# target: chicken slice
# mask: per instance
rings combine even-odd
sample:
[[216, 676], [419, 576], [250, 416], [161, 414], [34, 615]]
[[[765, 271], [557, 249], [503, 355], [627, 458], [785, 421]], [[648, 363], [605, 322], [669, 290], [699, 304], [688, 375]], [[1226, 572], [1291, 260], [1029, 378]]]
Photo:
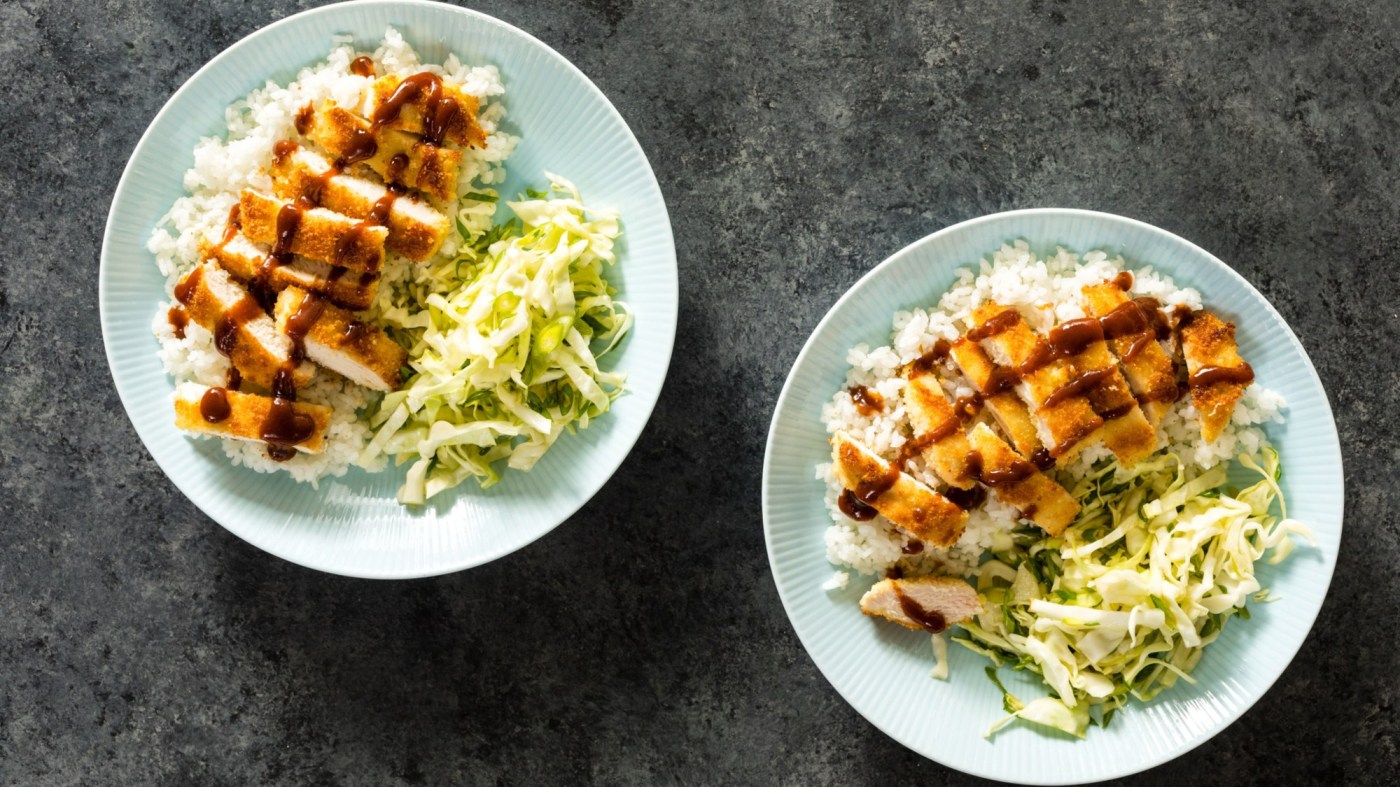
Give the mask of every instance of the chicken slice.
[[434, 145], [406, 132], [393, 129], [374, 130], [371, 122], [333, 104], [326, 104], [316, 109], [305, 132], [310, 138], [337, 158], [337, 167], [344, 160], [368, 153], [367, 157], [357, 161], [380, 175], [386, 183], [400, 183], [445, 200], [454, 198], [462, 155], [460, 151]]
[[308, 383], [316, 371], [310, 364], [293, 362], [293, 343], [278, 331], [272, 320], [246, 290], [214, 262], [205, 262], [188, 273], [175, 287], [175, 298], [184, 305], [189, 318], [214, 334], [216, 346], [227, 357], [244, 379], [270, 390], [279, 371], [290, 368], [293, 383], [297, 388]]
[[317, 293], [346, 308], [354, 310], [368, 309], [373, 302], [377, 287], [378, 275], [351, 271], [304, 258], [295, 258], [286, 264], [268, 263], [269, 252], [259, 247], [240, 234], [235, 234], [227, 242], [216, 244], [204, 243], [200, 252], [204, 259], [213, 259], [234, 277], [245, 282], [259, 281], [276, 293], [293, 286]]
[[948, 499], [906, 474], [843, 432], [835, 434], [833, 457], [835, 475], [845, 488], [853, 491], [860, 500], [873, 508], [892, 522], [924, 542], [939, 547], [947, 547], [957, 542], [965, 527], [967, 514]]
[[277, 329], [304, 347], [306, 357], [360, 385], [381, 391], [395, 390], [401, 386], [400, 370], [407, 360], [407, 352], [376, 326], [359, 320], [352, 314], [297, 287], [288, 287], [278, 295], [275, 312]]
[[387, 230], [386, 248], [421, 263], [434, 255], [452, 228], [449, 218], [423, 201], [407, 196], [400, 197], [379, 183], [342, 174], [325, 158], [290, 141], [279, 142], [269, 173], [272, 178], [275, 193], [283, 199], [294, 201], [305, 197], [317, 205], [356, 219], [380, 218]]
[[300, 255], [342, 267], [374, 273], [382, 266], [387, 228], [374, 226], [324, 208], [305, 208], [295, 203], [246, 189], [240, 193], [239, 214], [243, 233], [249, 240], [269, 245], [281, 252]]
[[[174, 399], [177, 428], [185, 431], [241, 440], [264, 442], [265, 427], [275, 405], [273, 398], [185, 382], [178, 385]], [[308, 437], [292, 445], [297, 451], [318, 455], [325, 449], [325, 438], [332, 411], [330, 406], [293, 402], [281, 405], [290, 405], [293, 419], [310, 433]]]
[[478, 100], [428, 72], [422, 72], [406, 78], [400, 75], [389, 75], [374, 81], [364, 116], [374, 118], [376, 111], [387, 102], [399, 100], [394, 116], [383, 124], [383, 128], [395, 129], [422, 136], [429, 136], [429, 120], [434, 120], [439, 137], [438, 144], [445, 142], [475, 148], [485, 148], [486, 134], [477, 122]]
[[982, 392], [985, 407], [990, 412], [1000, 428], [1023, 457], [1031, 458], [1043, 450], [1037, 428], [1026, 405], [1015, 393], [1010, 391], [988, 394], [995, 383], [996, 366], [978, 344], [963, 338], [951, 345], [950, 355], [973, 386]]
[[1157, 340], [1151, 321], [1113, 280], [1082, 288], [1086, 312], [1110, 327], [1105, 333], [1108, 346], [1119, 361], [1122, 371], [1148, 422], [1155, 427], [1178, 396], [1175, 371], [1171, 358]]
[[[1047, 446], [1050, 456], [1058, 461], [1067, 461], [1083, 447], [1095, 441], [1103, 422], [1082, 393], [1069, 388], [1074, 378], [1072, 367], [1063, 360], [1054, 359], [1051, 349], [1042, 337], [1036, 333], [1016, 310], [988, 301], [973, 311], [974, 329], [967, 334], [969, 338], [985, 333], [976, 340], [996, 363], [1016, 369], [1019, 377], [1015, 389], [1030, 406], [1043, 431], [1042, 440]], [[1037, 364], [1038, 368], [1020, 371]]]
[[936, 376], [930, 372], [910, 369], [903, 395], [905, 406], [913, 431], [913, 440], [931, 469], [947, 484], [964, 490], [976, 485], [970, 474], [967, 459], [971, 450], [958, 415], [947, 398]]
[[1104, 421], [1100, 436], [1122, 465], [1129, 468], [1154, 453], [1157, 445], [1156, 430], [1146, 418], [1104, 341], [1102, 329], [1097, 319], [1089, 317], [1063, 322], [1051, 330], [1047, 340], [1059, 357], [1064, 358], [1073, 369], [1075, 383], [1087, 388], [1086, 394], [1092, 408]]
[[968, 440], [979, 457], [982, 466], [979, 477], [1002, 502], [1020, 509], [1022, 517], [1032, 521], [1052, 536], [1059, 536], [1079, 512], [1079, 505], [1065, 489], [1015, 452], [985, 424], [978, 424], [968, 434]]
[[1234, 324], [1223, 320], [1208, 311], [1194, 311], [1184, 319], [1179, 328], [1183, 353], [1187, 365], [1188, 379], [1193, 404], [1200, 415], [1203, 439], [1211, 443], [1230, 421], [1236, 404], [1254, 378], [1253, 370], [1238, 353]]
[[888, 578], [876, 583], [861, 599], [860, 606], [865, 615], [883, 618], [912, 630], [938, 633], [953, 625], [960, 624], [982, 613], [983, 608], [979, 594], [966, 582], [957, 578], [945, 576], [926, 576], [910, 578]]

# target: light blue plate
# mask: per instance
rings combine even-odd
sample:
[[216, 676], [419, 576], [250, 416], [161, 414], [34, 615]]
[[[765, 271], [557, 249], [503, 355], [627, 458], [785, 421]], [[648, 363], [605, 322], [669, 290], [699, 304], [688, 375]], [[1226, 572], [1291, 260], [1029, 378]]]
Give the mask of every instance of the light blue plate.
[[[622, 118], [599, 90], [562, 56], [527, 34], [486, 15], [445, 5], [414, 1], [354, 2], [307, 11], [267, 26], [229, 48], [196, 73], [161, 110], [137, 146], [118, 187], [104, 236], [99, 287], [102, 328], [110, 367], [123, 404], [142, 441], [171, 480], [206, 514], [240, 537], [269, 552], [307, 567], [354, 576], [396, 578], [442, 574], [484, 563], [529, 544], [569, 517], [607, 481], [636, 442], [659, 396], [673, 346], [678, 296], [674, 243], [663, 199], [646, 157]], [[483, 492], [470, 481], [423, 510], [409, 511], [394, 502], [403, 469], [370, 475], [355, 469], [314, 489], [281, 475], [262, 475], [230, 465], [215, 442], [189, 440], [175, 430], [169, 396], [174, 387], [160, 365], [150, 327], [164, 284], [145, 245], [154, 225], [183, 192], [182, 175], [193, 163], [192, 151], [200, 136], [224, 136], [224, 108], [268, 80], [286, 84], [301, 69], [327, 57], [335, 34], [353, 34], [358, 48], [372, 51], [392, 24], [427, 62], [441, 62], [453, 51], [468, 64], [498, 66], [505, 86], [506, 128], [523, 139], [507, 163], [509, 178], [501, 193], [512, 197], [527, 186], [545, 184], [546, 169], [575, 181], [588, 204], [620, 210], [624, 235], [617, 265], [608, 276], [637, 317], [633, 333], [608, 360], [611, 367], [628, 371], [627, 392], [607, 415], [576, 435], [565, 435], [530, 473], [509, 472], [499, 485]]]
[[[949, 767], [984, 777], [1023, 783], [1055, 784], [1097, 781], [1139, 772], [1191, 750], [1235, 720], [1273, 684], [1301, 646], [1321, 606], [1333, 572], [1342, 529], [1343, 479], [1339, 444], [1327, 398], [1305, 351], [1279, 315], [1253, 287], [1208, 252], [1168, 232], [1122, 217], [1079, 210], [1041, 209], [1002, 213], [971, 220], [930, 235], [895, 254], [866, 275], [833, 306], [803, 348], [784, 387], [769, 432], [763, 479], [763, 515], [770, 562], [785, 608], [803, 644], [828, 680], [858, 712], [902, 744]], [[1095, 249], [1122, 254], [1130, 268], [1149, 264], [1200, 291], [1207, 304], [1238, 323], [1240, 351], [1255, 368], [1260, 383], [1285, 395], [1287, 424], [1268, 429], [1285, 462], [1282, 484], [1290, 515], [1313, 527], [1319, 547], [1301, 547], [1281, 566], [1262, 566], [1259, 578], [1282, 598], [1270, 604], [1251, 603], [1252, 620], [1233, 620], [1196, 669], [1197, 686], [1179, 683], [1148, 704], [1136, 704], [1118, 713], [1107, 731], [1092, 726], [1085, 741], [1018, 723], [985, 741], [980, 735], [1002, 714], [1000, 695], [982, 673], [988, 660], [951, 644], [951, 679], [945, 682], [928, 678], [932, 660], [928, 636], [877, 623], [860, 615], [857, 601], [870, 582], [855, 575], [845, 592], [825, 592], [820, 586], [835, 570], [826, 562], [823, 534], [829, 520], [813, 467], [830, 456], [820, 408], [845, 381], [847, 349], [856, 344], [887, 345], [894, 311], [932, 305], [953, 282], [954, 269], [975, 263], [1002, 244], [1024, 238], [1037, 251], [1052, 251], [1057, 244], [1079, 252]], [[1036, 676], [1001, 670], [1010, 691], [1027, 700], [1048, 694]]]

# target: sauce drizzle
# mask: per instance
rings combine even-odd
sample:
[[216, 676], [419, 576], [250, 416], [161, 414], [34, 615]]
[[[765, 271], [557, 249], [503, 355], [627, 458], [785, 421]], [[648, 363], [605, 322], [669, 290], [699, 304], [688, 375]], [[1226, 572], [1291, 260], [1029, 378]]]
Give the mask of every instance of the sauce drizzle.
[[905, 615], [929, 632], [936, 634], [946, 630], [948, 625], [944, 616], [939, 611], [926, 609], [915, 600], [906, 594], [899, 585], [895, 583], [893, 587], [900, 604], [901, 609]]

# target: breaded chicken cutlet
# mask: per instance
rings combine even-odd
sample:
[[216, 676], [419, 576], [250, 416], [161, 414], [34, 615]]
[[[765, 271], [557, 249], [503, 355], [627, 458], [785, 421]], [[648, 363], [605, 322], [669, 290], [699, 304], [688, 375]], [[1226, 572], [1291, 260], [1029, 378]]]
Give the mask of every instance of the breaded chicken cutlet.
[[940, 547], [949, 547], [961, 537], [968, 515], [952, 502], [883, 459], [846, 433], [838, 433], [833, 439], [833, 471], [843, 485], [854, 492], [860, 500], [903, 529], [925, 543]]
[[216, 244], [204, 243], [200, 252], [203, 258], [213, 260], [236, 278], [246, 283], [256, 281], [276, 293], [293, 286], [317, 293], [346, 308], [358, 311], [368, 309], [373, 302], [379, 277], [375, 274], [360, 272], [349, 272], [326, 263], [305, 258], [295, 258], [284, 264], [266, 265], [270, 252], [254, 244], [241, 234], [233, 234], [227, 241]]
[[304, 386], [315, 375], [311, 364], [295, 362], [292, 342], [279, 331], [255, 299], [223, 269], [212, 262], [206, 262], [192, 270], [176, 284], [175, 297], [183, 305], [191, 320], [213, 333], [217, 349], [226, 356], [244, 379], [270, 390], [279, 372], [289, 368], [295, 387]]
[[331, 407], [295, 402], [277, 403], [274, 398], [185, 382], [177, 387], [174, 400], [177, 428], [186, 431], [247, 441], [267, 442], [269, 424], [276, 421], [275, 409], [280, 406], [290, 409], [285, 417], [296, 436], [307, 435], [302, 439], [283, 443], [301, 452], [317, 454], [324, 450], [326, 433], [332, 412]]
[[1235, 337], [1235, 326], [1201, 309], [1185, 317], [1179, 327], [1183, 355], [1187, 366], [1188, 382], [1193, 404], [1200, 415], [1203, 440], [1212, 443], [1230, 421], [1236, 404], [1254, 378], [1253, 370], [1239, 354]]
[[381, 184], [341, 173], [324, 157], [293, 142], [279, 142], [269, 171], [277, 197], [291, 201], [308, 199], [317, 205], [355, 219], [373, 219], [387, 228], [386, 248], [418, 262], [432, 258], [452, 228], [449, 218], [425, 202], [407, 195], [399, 196]]
[[982, 613], [983, 607], [979, 595], [968, 583], [960, 579], [944, 576], [924, 576], [911, 578], [888, 578], [876, 583], [860, 600], [861, 611], [867, 616], [880, 617], [912, 630], [939, 633], [949, 626], [962, 623]]
[[297, 287], [288, 287], [279, 294], [276, 304], [275, 313], [277, 329], [303, 346], [306, 357], [323, 367], [335, 372], [360, 385], [379, 391], [397, 390], [401, 384], [400, 370], [407, 361], [407, 352], [376, 326], [358, 319], [352, 314]]

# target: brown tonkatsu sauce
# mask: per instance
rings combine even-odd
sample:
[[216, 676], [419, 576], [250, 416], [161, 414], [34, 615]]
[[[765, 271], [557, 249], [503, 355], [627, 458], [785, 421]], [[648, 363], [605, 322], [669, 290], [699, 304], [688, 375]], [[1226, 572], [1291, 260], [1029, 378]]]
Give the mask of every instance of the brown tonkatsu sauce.
[[1247, 362], [1234, 367], [1210, 366], [1203, 366], [1199, 368], [1188, 377], [1188, 384], [1192, 389], [1210, 386], [1217, 383], [1228, 383], [1246, 385], [1253, 382], [1255, 376], [1252, 368]]
[[226, 224], [223, 235], [220, 242], [220, 248], [225, 246], [241, 231], [242, 227], [240, 209], [240, 205], [236, 202], [230, 209], [226, 220]]
[[948, 357], [952, 345], [945, 339], [938, 339], [930, 350], [909, 364], [909, 375], [915, 376], [931, 372]]
[[879, 514], [874, 508], [858, 500], [850, 489], [844, 489], [838, 499], [838, 507], [845, 516], [856, 521], [869, 521]]
[[191, 271], [186, 277], [176, 284], [173, 290], [174, 297], [183, 304], [188, 304], [192, 294], [202, 280], [203, 274], [203, 267], [198, 267]]
[[231, 391], [238, 391], [241, 389], [242, 379], [241, 373], [236, 366], [230, 365], [226, 388]]
[[406, 189], [401, 182], [410, 162], [409, 157], [403, 153], [398, 153], [391, 157], [386, 168], [385, 179], [390, 191], [396, 194], [402, 194]]
[[860, 484], [852, 491], [856, 498], [864, 503], [871, 504], [895, 484], [899, 479], [901, 472], [900, 468], [895, 464], [891, 464], [888, 470], [884, 475]]
[[214, 332], [215, 345], [219, 352], [229, 357], [238, 342], [239, 330], [248, 322], [264, 314], [263, 308], [252, 298], [244, 296], [218, 318]]
[[293, 362], [300, 362], [305, 356], [305, 348], [304, 343], [306, 335], [320, 318], [324, 310], [325, 304], [323, 300], [313, 293], [308, 292], [303, 298], [296, 311], [287, 318], [284, 330], [285, 335], [290, 339], [293, 345], [292, 358]]
[[1132, 287], [1135, 281], [1133, 272], [1127, 271], [1122, 271], [1116, 275], [1112, 282], [1117, 288], [1125, 292], [1129, 291]]
[[942, 493], [948, 500], [961, 509], [965, 510], [971, 510], [980, 506], [986, 499], [986, 491], [982, 486], [974, 485], [966, 489], [953, 487]]
[[997, 335], [1009, 329], [1021, 320], [1020, 314], [1014, 309], [1008, 308], [998, 313], [988, 320], [968, 331], [965, 336], [971, 341], [979, 342]]
[[849, 389], [849, 394], [856, 408], [862, 415], [870, 416], [882, 411], [884, 407], [884, 399], [880, 394], [864, 386], [857, 385]]
[[1034, 450], [1030, 458], [1031, 463], [1039, 470], [1043, 472], [1054, 466], [1055, 462], [1049, 451], [1042, 447]]
[[343, 334], [343, 340], [347, 343], [355, 343], [361, 340], [368, 332], [368, 325], [364, 322], [355, 318], [347, 324]]
[[272, 389], [273, 401], [261, 425], [260, 438], [267, 443], [267, 456], [276, 461], [286, 461], [297, 454], [294, 446], [310, 437], [315, 429], [315, 421], [308, 415], [297, 413], [293, 405], [296, 400], [296, 391], [290, 364], [278, 371], [274, 377]]
[[1079, 372], [1065, 384], [1051, 392], [1039, 407], [1045, 408], [1052, 407], [1067, 399], [1082, 395], [1101, 385], [1116, 373], [1116, 367], [1110, 366], [1097, 370], [1090, 370]]
[[958, 418], [965, 421], [975, 418], [980, 412], [984, 403], [983, 398], [980, 393], [975, 392], [970, 395], [958, 398], [953, 404], [953, 409]]
[[188, 314], [182, 306], [174, 305], [169, 308], [167, 312], [167, 319], [172, 328], [174, 334], [176, 338], [181, 339], [185, 338], [185, 328], [187, 327], [189, 320]]
[[227, 397], [227, 391], [223, 388], [214, 387], [207, 389], [201, 398], [199, 409], [202, 417], [207, 423], [218, 423], [224, 421], [231, 415], [231, 409]]
[[378, 153], [377, 133], [386, 125], [397, 119], [405, 105], [416, 100], [426, 90], [423, 139], [430, 144], [441, 146], [447, 129], [459, 111], [456, 101], [444, 95], [441, 78], [429, 72], [420, 72], [404, 79], [386, 99], [376, 108], [371, 117], [369, 128], [358, 127], [353, 130], [350, 142], [335, 166], [342, 168], [370, 159]]
[[294, 119], [294, 125], [298, 133], [302, 135], [306, 135], [310, 128], [314, 119], [314, 109], [312, 103], [308, 102], [299, 109]]
[[922, 607], [917, 601], [910, 597], [896, 584], [894, 590], [904, 614], [929, 632], [936, 634], [946, 630], [948, 626], [946, 619], [940, 612]]
[[363, 77], [373, 77], [376, 72], [376, 67], [374, 62], [370, 57], [362, 55], [354, 59], [350, 64], [350, 71], [354, 74]]
[[906, 555], [920, 554], [924, 549], [924, 543], [916, 538], [910, 537], [906, 543], [901, 547], [901, 552]]

